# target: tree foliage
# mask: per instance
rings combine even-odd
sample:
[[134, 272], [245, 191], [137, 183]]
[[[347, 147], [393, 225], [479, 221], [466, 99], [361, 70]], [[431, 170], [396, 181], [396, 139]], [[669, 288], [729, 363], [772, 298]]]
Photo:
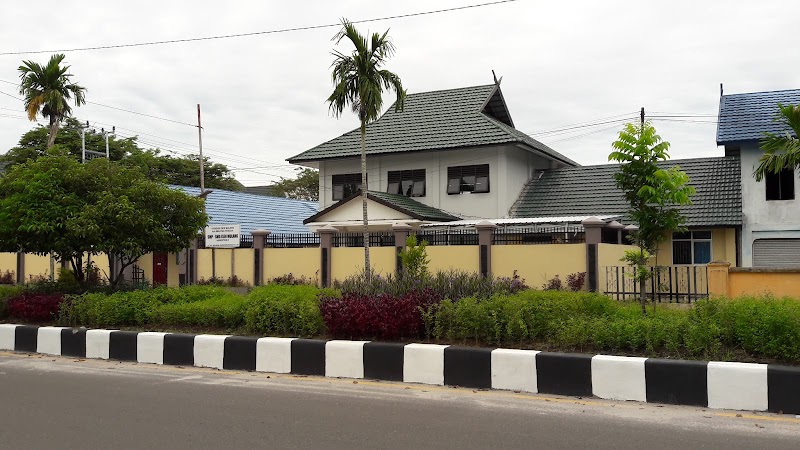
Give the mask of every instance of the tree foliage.
[[[196, 154], [176, 157], [161, 154], [160, 149], [144, 149], [139, 146], [137, 137], [120, 138], [110, 134], [109, 139], [109, 151], [110, 159], [128, 167], [137, 167], [151, 180], [172, 184], [199, 187], [199, 158]], [[19, 144], [0, 157], [0, 161], [7, 163], [9, 167], [43, 156], [47, 153], [48, 129], [40, 126], [25, 133], [20, 139]], [[81, 139], [80, 132], [82, 124], [76, 118], [67, 118], [60, 132], [55, 139], [55, 144], [60, 150], [80, 160], [81, 154]], [[243, 186], [233, 177], [225, 165], [212, 162], [206, 157], [204, 168], [206, 188], [211, 188], [231, 190], [243, 190]], [[105, 140], [102, 134], [93, 129], [87, 129], [85, 135], [85, 146], [87, 150], [105, 152]]]
[[759, 164], [754, 173], [756, 180], [761, 181], [767, 173], [777, 173], [786, 168], [794, 169], [800, 167], [800, 121], [800, 105], [786, 105], [778, 104], [779, 113], [776, 120], [787, 126], [791, 132], [788, 131], [782, 134], [767, 133], [761, 143], [761, 149], [765, 152], [760, 159]]
[[47, 144], [47, 148], [52, 147], [62, 120], [73, 113], [69, 101], [73, 100], [77, 107], [85, 103], [85, 88], [71, 81], [72, 75], [68, 73], [70, 66], [62, 64], [65, 54], [55, 54], [50, 59], [47, 64], [43, 66], [33, 61], [24, 61], [18, 69], [20, 73], [20, 83], [19, 92], [23, 97], [24, 104], [29, 120], [34, 121], [40, 113], [45, 118], [49, 119], [49, 132]]
[[669, 232], [680, 230], [685, 220], [676, 206], [690, 204], [695, 189], [688, 185], [689, 177], [676, 166], [666, 170], [659, 167], [658, 163], [669, 159], [668, 151], [670, 144], [659, 136], [651, 123], [647, 121], [638, 125], [626, 124], [620, 133], [618, 140], [612, 143], [613, 152], [609, 156], [609, 160], [621, 163], [620, 169], [614, 176], [615, 181], [630, 206], [628, 213], [630, 219], [638, 225], [638, 230], [633, 233], [633, 243], [639, 247], [639, 252], [627, 252], [623, 260], [636, 268], [636, 278], [640, 285], [640, 297], [643, 313], [646, 313], [645, 304], [645, 283], [651, 272], [645, 268], [651, 254], [657, 253], [658, 246], [666, 237]]
[[59, 260], [69, 261], [79, 283], [84, 283], [86, 274], [83, 262], [85, 255], [107, 253], [112, 271], [108, 276], [111, 283], [115, 285], [126, 266], [132, 265], [143, 255], [154, 251], [176, 252], [187, 247], [189, 242], [207, 222], [202, 200], [148, 179], [136, 168], [130, 168], [102, 158], [82, 164], [64, 152], [56, 149], [49, 154], [12, 167], [0, 181], [0, 251], [20, 251], [42, 255], [53, 253]]
[[283, 178], [279, 181], [270, 186], [274, 195], [298, 200], [311, 201], [319, 201], [319, 172], [313, 169], [307, 168], [297, 169], [297, 177], [292, 179]]
[[394, 90], [396, 95], [395, 110], [399, 111], [403, 109], [406, 93], [399, 76], [388, 70], [382, 68], [389, 58], [394, 54], [395, 48], [386, 30], [383, 34], [373, 33], [369, 40], [359, 32], [351, 22], [342, 19], [342, 29], [333, 38], [337, 45], [346, 37], [356, 48], [348, 55], [337, 50], [333, 52], [334, 60], [332, 64], [332, 79], [334, 90], [327, 100], [331, 112], [338, 118], [348, 107], [358, 115], [360, 123], [361, 141], [362, 212], [365, 265], [365, 274], [369, 276], [370, 266], [367, 206], [367, 197], [368, 183], [366, 169], [366, 125], [378, 119], [383, 103], [383, 90]]

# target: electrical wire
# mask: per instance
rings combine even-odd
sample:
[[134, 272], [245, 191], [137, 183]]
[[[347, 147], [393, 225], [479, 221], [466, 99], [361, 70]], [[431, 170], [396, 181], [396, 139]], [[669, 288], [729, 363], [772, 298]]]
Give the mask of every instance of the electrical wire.
[[[273, 34], [329, 28], [334, 27], [340, 27], [342, 23], [324, 24], [253, 32], [211, 36], [154, 41], [124, 44], [102, 45], [97, 46], [48, 50], [17, 51], [5, 52], [0, 52], [0, 56], [13, 55], [70, 52], [124, 48], [204, 41]], [[437, 14], [515, 2], [519, 0], [500, 0], [491, 2], [427, 11], [351, 21], [354, 24], [413, 17]]]

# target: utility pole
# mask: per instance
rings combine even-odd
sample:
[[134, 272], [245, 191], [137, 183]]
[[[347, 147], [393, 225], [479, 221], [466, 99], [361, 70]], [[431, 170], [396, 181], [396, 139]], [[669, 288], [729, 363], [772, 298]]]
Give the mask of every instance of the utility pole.
[[85, 131], [89, 126], [88, 120], [86, 123], [86, 127], [81, 126], [80, 128], [81, 140], [81, 162], [83, 165], [86, 161], [85, 137]]
[[200, 194], [202, 197], [205, 193], [204, 182], [204, 163], [202, 147], [202, 132], [201, 119], [200, 104], [197, 104], [198, 135], [199, 145], [200, 181]]
[[640, 113], [640, 121], [642, 125], [644, 124], [645, 120], [645, 111], [644, 107], [642, 107]]
[[[110, 159], [109, 142], [109, 133], [108, 133], [103, 129], [105, 128], [101, 128], [101, 132], [103, 135], [105, 139], [105, 149], [106, 157], [109, 161]], [[113, 135], [115, 132], [115, 126], [112, 126], [112, 130], [110, 134]]]

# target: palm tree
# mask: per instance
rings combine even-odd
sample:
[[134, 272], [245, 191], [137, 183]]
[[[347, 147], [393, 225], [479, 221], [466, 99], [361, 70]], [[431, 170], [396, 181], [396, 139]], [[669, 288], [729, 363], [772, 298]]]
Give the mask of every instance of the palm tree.
[[19, 93], [24, 96], [24, 104], [29, 120], [34, 121], [39, 113], [44, 117], [49, 119], [49, 135], [47, 147], [53, 147], [61, 121], [72, 114], [72, 110], [68, 101], [74, 98], [75, 105], [79, 106], [85, 103], [85, 88], [70, 81], [71, 74], [67, 73], [71, 66], [60, 66], [65, 57], [65, 54], [54, 54], [45, 67], [33, 61], [24, 61], [19, 68], [21, 82], [20, 84]]
[[765, 153], [761, 156], [759, 164], [754, 173], [756, 180], [760, 181], [769, 173], [777, 173], [786, 168], [797, 168], [800, 164], [800, 119], [800, 105], [786, 105], [778, 104], [779, 112], [777, 120], [784, 123], [792, 132], [794, 136], [788, 132], [783, 135], [768, 133], [761, 142], [761, 148]]
[[337, 44], [346, 37], [354, 44], [355, 50], [349, 55], [337, 51], [333, 51], [332, 76], [334, 90], [327, 100], [334, 116], [339, 117], [348, 105], [358, 116], [360, 121], [361, 143], [361, 159], [363, 234], [365, 261], [365, 275], [370, 276], [369, 242], [367, 208], [367, 197], [368, 183], [366, 169], [366, 125], [378, 118], [383, 104], [382, 96], [384, 89], [392, 89], [396, 92], [395, 111], [402, 110], [406, 92], [398, 75], [381, 68], [394, 53], [395, 48], [388, 36], [388, 30], [382, 34], [374, 33], [369, 41], [357, 31], [353, 24], [342, 18], [343, 29], [332, 38]]

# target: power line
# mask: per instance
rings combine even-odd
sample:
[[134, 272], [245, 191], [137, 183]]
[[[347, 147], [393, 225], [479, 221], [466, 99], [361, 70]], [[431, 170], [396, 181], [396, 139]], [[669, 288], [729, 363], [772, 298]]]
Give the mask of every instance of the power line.
[[[154, 41], [124, 44], [105, 45], [88, 47], [50, 50], [21, 51], [7, 52], [0, 52], [0, 56], [13, 55], [70, 52], [111, 49], [159, 45], [214, 40], [291, 32], [312, 30], [335, 27], [340, 27], [342, 23], [334, 23], [263, 31], [212, 36]], [[482, 7], [514, 2], [519, 0], [499, 0], [496, 1], [436, 10], [366, 19], [352, 21], [351, 23], [363, 23], [412, 17], [436, 14]]]

